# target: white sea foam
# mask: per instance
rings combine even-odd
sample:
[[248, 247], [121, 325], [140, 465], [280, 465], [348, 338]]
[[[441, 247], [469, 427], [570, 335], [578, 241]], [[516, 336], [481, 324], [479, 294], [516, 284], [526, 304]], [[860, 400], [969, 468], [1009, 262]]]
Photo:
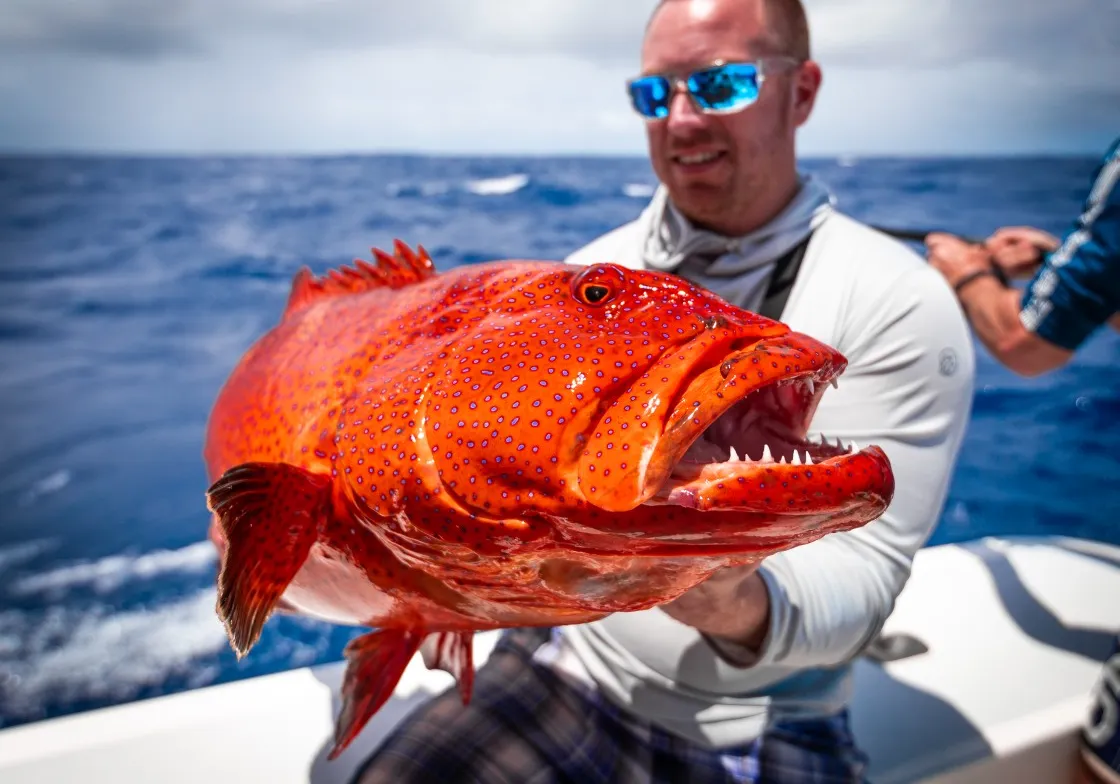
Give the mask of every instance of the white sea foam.
[[72, 481], [72, 473], [68, 470], [62, 468], [36, 480], [20, 497], [20, 505], [27, 506], [43, 497], [63, 490]]
[[518, 173], [500, 177], [469, 181], [466, 185], [467, 190], [477, 195], [508, 195], [520, 190], [529, 183], [530, 178], [527, 174]]
[[39, 593], [61, 594], [74, 587], [89, 586], [99, 593], [107, 593], [128, 582], [152, 578], [173, 573], [204, 573], [216, 562], [216, 551], [210, 542], [203, 541], [175, 550], [159, 550], [137, 555], [118, 554], [96, 560], [75, 563], [18, 579], [8, 589], [14, 593], [23, 595]]
[[210, 236], [212, 244], [219, 249], [232, 255], [256, 258], [265, 258], [268, 250], [264, 247], [264, 243], [247, 219], [235, 217], [219, 225]]
[[0, 549], [0, 574], [4, 574], [10, 569], [32, 560], [58, 546], [57, 540], [47, 539], [41, 539], [12, 545]]
[[649, 198], [654, 194], [655, 190], [654, 186], [644, 183], [626, 183], [622, 188], [624, 195], [630, 198], [641, 199]]
[[44, 614], [13, 610], [0, 612], [0, 705], [16, 714], [34, 714], [47, 699], [70, 702], [91, 699], [127, 700], [136, 697], [144, 687], [161, 684], [171, 675], [188, 675], [190, 688], [205, 685], [216, 677], [216, 669], [194, 667], [194, 659], [220, 652], [229, 643], [214, 610], [215, 594], [211, 588], [180, 601], [152, 609], [116, 612], [106, 604], [84, 609], [51, 606]]

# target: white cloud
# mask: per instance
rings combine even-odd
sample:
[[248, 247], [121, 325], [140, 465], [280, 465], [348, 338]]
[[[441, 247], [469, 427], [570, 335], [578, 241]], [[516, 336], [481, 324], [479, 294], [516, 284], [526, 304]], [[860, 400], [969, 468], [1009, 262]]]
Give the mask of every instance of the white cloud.
[[[360, 0], [181, 0], [170, 5], [149, 0], [8, 0], [0, 14], [0, 62], [0, 148], [165, 152], [357, 152], [387, 150], [486, 152], [644, 152], [644, 130], [626, 104], [622, 83], [636, 70], [641, 33], [654, 0], [413, 0], [401, 3]], [[803, 152], [885, 153], [1102, 149], [1120, 125], [1120, 14], [1111, 0], [891, 0], [808, 0], [815, 50], [826, 71], [821, 102], [803, 137]]]
[[560, 147], [616, 150], [631, 148], [641, 140], [641, 126], [630, 116], [620, 85], [627, 72], [560, 55], [528, 55], [516, 58], [468, 51], [387, 47], [308, 53], [298, 59], [277, 59], [273, 53], [257, 49], [205, 58], [169, 57], [156, 64], [140, 65], [127, 61], [47, 54], [25, 55], [13, 67], [22, 69], [22, 77], [0, 86], [0, 99], [8, 108], [0, 123], [0, 139], [52, 147], [82, 146], [115, 151], [152, 150], [311, 152], [397, 149], [510, 150], [546, 151]]
[[0, 20], [0, 39], [23, 47], [93, 52], [139, 58], [234, 49], [247, 40], [270, 41], [276, 44], [297, 45], [298, 50], [380, 46], [451, 44], [458, 48], [496, 53], [544, 53], [584, 55], [591, 59], [635, 61], [644, 20], [657, 0], [410, 0], [406, 2], [369, 2], [365, 0], [182, 0], [170, 5], [147, 0], [87, 0], [79, 4], [66, 0], [7, 0], [6, 17]]
[[1013, 63], [1037, 73], [1072, 65], [1076, 68], [1091, 58], [1105, 58], [1114, 63], [1120, 61], [1120, 12], [1112, 0], [932, 0], [883, 3], [878, 0], [809, 0], [807, 5], [817, 56], [834, 64], [917, 67], [950, 66], [965, 63], [1000, 61]]

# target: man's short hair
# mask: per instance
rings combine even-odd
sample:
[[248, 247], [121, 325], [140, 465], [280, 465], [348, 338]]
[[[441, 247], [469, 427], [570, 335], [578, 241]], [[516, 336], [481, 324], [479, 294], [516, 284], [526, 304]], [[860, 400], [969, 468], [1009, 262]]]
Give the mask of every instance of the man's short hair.
[[[806, 13], [801, 0], [760, 0], [764, 5], [764, 12], [777, 49], [776, 54], [788, 55], [800, 60], [807, 60], [811, 58], [809, 30]], [[650, 23], [659, 9], [669, 2], [674, 2], [680, 0], [660, 0], [649, 18]]]
[[781, 53], [790, 55], [799, 60], [807, 60], [811, 58], [810, 45], [810, 37], [806, 12], [801, 0], [764, 0], [768, 22], [782, 47]]

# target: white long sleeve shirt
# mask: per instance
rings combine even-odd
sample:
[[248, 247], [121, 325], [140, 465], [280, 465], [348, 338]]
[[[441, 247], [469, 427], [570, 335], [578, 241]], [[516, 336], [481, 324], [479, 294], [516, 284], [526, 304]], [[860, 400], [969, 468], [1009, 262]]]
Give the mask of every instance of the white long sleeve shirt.
[[[612, 615], [595, 623], [560, 627], [556, 643], [541, 657], [597, 689], [638, 718], [701, 744], [720, 747], [750, 742], [771, 720], [834, 714], [845, 707], [850, 695], [850, 662], [878, 635], [909, 575], [914, 554], [927, 541], [940, 516], [970, 413], [974, 380], [974, 351], [969, 329], [953, 293], [942, 278], [908, 247], [834, 211], [819, 224], [808, 246], [781, 321], [840, 350], [849, 361], [836, 389], [827, 390], [811, 422], [810, 436], [826, 435], [884, 448], [894, 470], [897, 492], [883, 517], [854, 531], [838, 533], [767, 558], [760, 570], [770, 594], [771, 624], [755, 664], [737, 668], [718, 655], [698, 631], [674, 620], [659, 609]], [[572, 255], [568, 263], [587, 264], [605, 260], [641, 269], [641, 233], [637, 221], [610, 232]]]

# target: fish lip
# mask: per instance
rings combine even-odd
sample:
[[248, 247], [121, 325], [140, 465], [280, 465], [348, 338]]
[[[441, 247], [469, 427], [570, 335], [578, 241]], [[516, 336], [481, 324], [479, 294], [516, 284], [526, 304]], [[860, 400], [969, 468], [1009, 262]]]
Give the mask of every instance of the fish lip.
[[[826, 349], [824, 362], [810, 368], [770, 361], [770, 372], [751, 383], [751, 369], [758, 366], [757, 356], [768, 349], [767, 343], [730, 355], [719, 364], [719, 375], [725, 382], [735, 377], [744, 386], [715, 405], [709, 406], [702, 419], [678, 422], [675, 428], [690, 427], [687, 438], [673, 439], [673, 428], [666, 428], [657, 453], [661, 470], [649, 473], [649, 485], [643, 489], [644, 503], [673, 505], [704, 511], [753, 512], [774, 515], [843, 515], [866, 521], [882, 515], [894, 496], [894, 478], [889, 459], [879, 446], [860, 448], [854, 443], [832, 445], [824, 435], [819, 443], [807, 438], [809, 424], [829, 385], [836, 381], [846, 368], [846, 360], [836, 351], [808, 338], [803, 345]], [[797, 345], [802, 336], [795, 333], [770, 339], [771, 345]], [[693, 382], [674, 404], [674, 413], [688, 405]], [[692, 461], [686, 456], [701, 439], [706, 439]], [[711, 367], [696, 378], [712, 377]]]
[[654, 497], [693, 442], [730, 408], [761, 388], [788, 386], [811, 379], [817, 386], [792, 414], [802, 435], [826, 385], [843, 371], [847, 360], [833, 348], [777, 322], [766, 320], [705, 325], [706, 329], [694, 338], [664, 353], [657, 363], [600, 412], [579, 448], [583, 454], [579, 461], [577, 477], [584, 500], [604, 510], [617, 512], [633, 509]]
[[[757, 393], [802, 385], [807, 381], [812, 381], [812, 393], [799, 402], [799, 409], [786, 408], [786, 412], [796, 415], [793, 429], [783, 434], [801, 440], [805, 437], [811, 417], [830, 384], [841, 375], [847, 363], [838, 352], [808, 337], [793, 332], [760, 340], [725, 356], [719, 362], [697, 372], [673, 402], [664, 428], [650, 461], [659, 469], [646, 473], [641, 493], [642, 501], [648, 501], [657, 495], [671, 478], [673, 469], [680, 463], [693, 444], [713, 428], [724, 414]], [[745, 363], [754, 368], [753, 358], [776, 347], [785, 348], [792, 345], [821, 351], [826, 359], [816, 364], [801, 368], [781, 366], [754, 372], [763, 376], [753, 378], [740, 366]], [[722, 382], [718, 386], [719, 401], [705, 408], [694, 406], [689, 394], [703, 378], [711, 378], [717, 372]], [[690, 416], [689, 407], [703, 411], [704, 416]]]

